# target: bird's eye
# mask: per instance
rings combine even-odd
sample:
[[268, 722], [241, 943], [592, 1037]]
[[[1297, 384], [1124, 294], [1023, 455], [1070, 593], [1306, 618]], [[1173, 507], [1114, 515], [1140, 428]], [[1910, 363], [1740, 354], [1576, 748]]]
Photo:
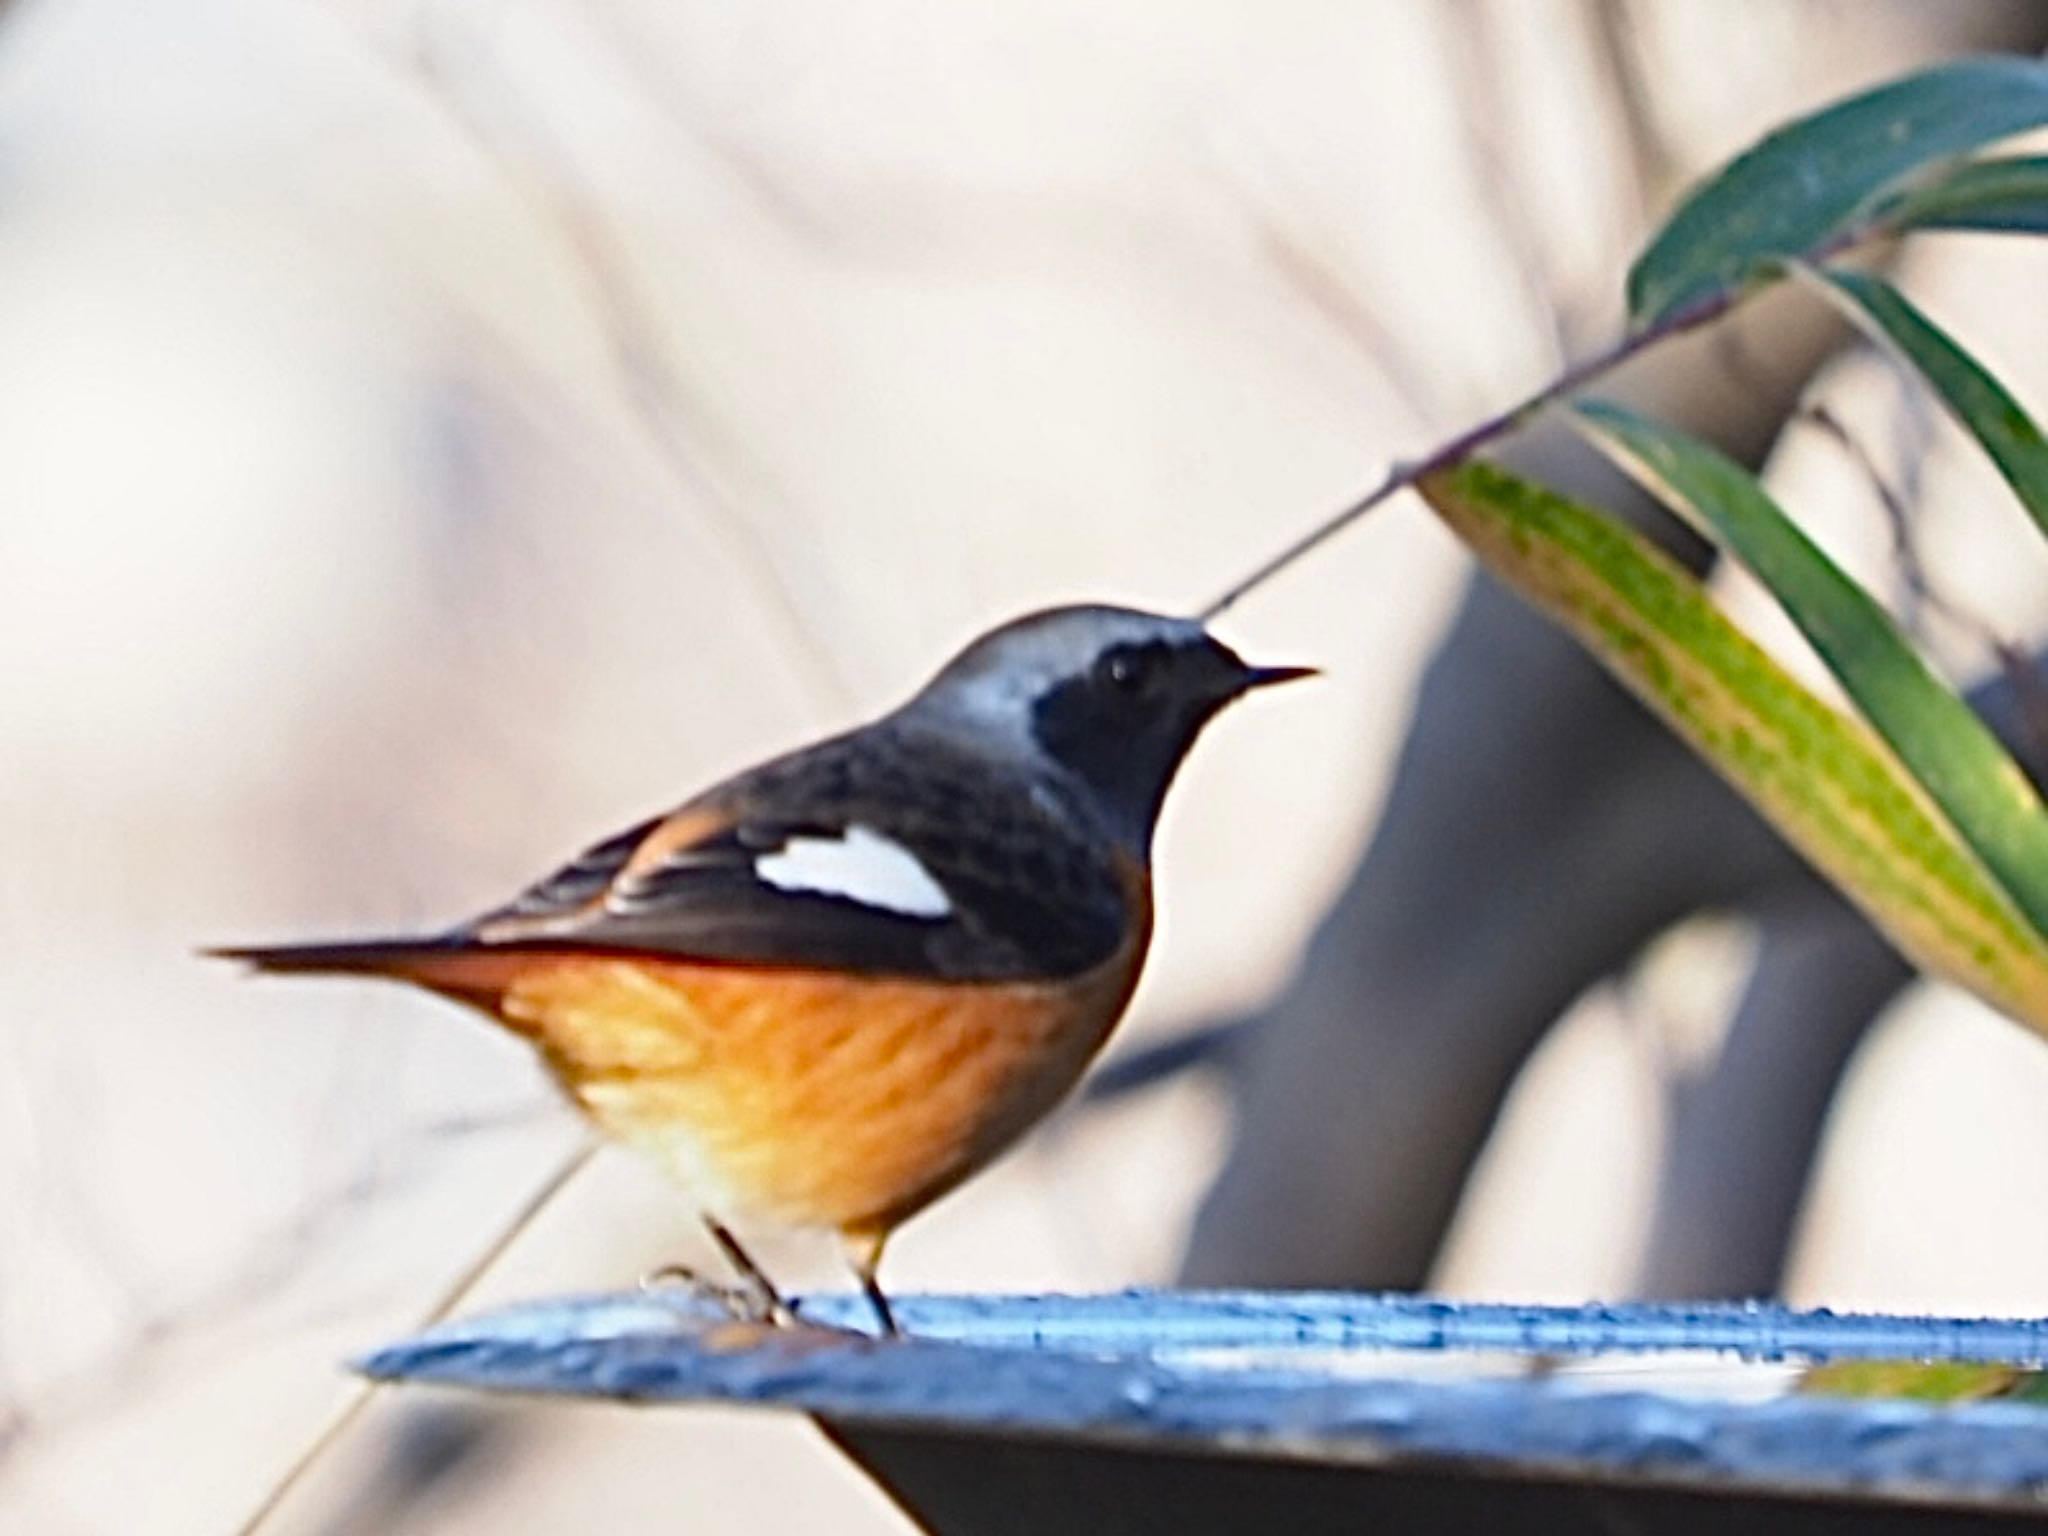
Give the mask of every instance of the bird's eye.
[[1128, 651], [1117, 651], [1105, 658], [1102, 664], [1102, 673], [1112, 688], [1123, 695], [1134, 695], [1143, 691], [1151, 681], [1152, 671], [1141, 654]]

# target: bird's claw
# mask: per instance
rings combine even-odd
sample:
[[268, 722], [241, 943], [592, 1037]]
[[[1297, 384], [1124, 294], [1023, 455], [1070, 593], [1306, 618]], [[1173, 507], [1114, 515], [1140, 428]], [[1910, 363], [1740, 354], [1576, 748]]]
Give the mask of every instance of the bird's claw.
[[757, 1288], [744, 1284], [726, 1284], [710, 1279], [694, 1268], [680, 1263], [667, 1263], [641, 1276], [639, 1287], [643, 1293], [654, 1294], [669, 1288], [681, 1288], [693, 1299], [710, 1303], [724, 1312], [731, 1321], [778, 1327], [794, 1327], [799, 1321], [793, 1308], [779, 1297], [762, 1295]]

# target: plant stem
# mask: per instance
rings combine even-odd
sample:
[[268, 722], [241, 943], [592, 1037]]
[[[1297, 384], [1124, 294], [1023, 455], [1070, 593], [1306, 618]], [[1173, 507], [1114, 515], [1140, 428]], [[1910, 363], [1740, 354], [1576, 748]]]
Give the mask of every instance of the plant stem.
[[[1317, 524], [1227, 588], [1194, 616], [1204, 624], [1387, 500], [1427, 476], [1457, 464], [1481, 448], [1515, 433], [1540, 413], [1662, 341], [1712, 322], [1766, 283], [1732, 287], [1707, 294], [1653, 324], [1628, 333], [1607, 348], [1572, 365], [1514, 407], [1486, 419], [1436, 447], [1420, 459], [1398, 463], [1364, 495]], [[1808, 260], [1823, 260], [1876, 231], [1876, 223], [1859, 225], [1814, 250]], [[1770, 273], [1767, 282], [1776, 282], [1778, 273]]]
[[[600, 1143], [587, 1134], [522, 1203], [514, 1216], [460, 1272], [416, 1326], [423, 1329], [445, 1319], [467, 1298], [488, 1272], [547, 1205], [593, 1160]], [[237, 1536], [257, 1536], [326, 1453], [357, 1423], [378, 1393], [382, 1383], [364, 1381], [353, 1388], [349, 1399], [266, 1492], [262, 1500], [237, 1529]]]

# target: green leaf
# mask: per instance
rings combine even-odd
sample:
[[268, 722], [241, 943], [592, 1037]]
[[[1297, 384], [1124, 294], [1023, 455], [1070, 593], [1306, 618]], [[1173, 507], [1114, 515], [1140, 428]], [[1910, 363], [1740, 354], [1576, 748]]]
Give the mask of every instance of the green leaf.
[[2037, 234], [2048, 233], [2048, 157], [2012, 157], [1963, 163], [1886, 201], [1877, 216], [1886, 227], [1903, 230], [1923, 228]]
[[1840, 1360], [1811, 1367], [1800, 1379], [1798, 1391], [1806, 1395], [1864, 1399], [1901, 1399], [1935, 1403], [1954, 1403], [1984, 1400], [2012, 1394], [2024, 1375], [2018, 1368], [2002, 1364], [1960, 1361]]
[[1682, 514], [1702, 525], [1764, 582], [1869, 720], [2038, 932], [2048, 932], [2048, 815], [2032, 785], [1988, 728], [1930, 669], [1881, 607], [1798, 529], [1745, 469], [1692, 437], [1610, 405], [1584, 401], [1573, 408], [1576, 424], [1625, 471]]
[[1632, 327], [1646, 328], [1692, 306], [1712, 304], [1738, 292], [1771, 263], [1786, 258], [1820, 259], [1853, 234], [1884, 197], [1912, 176], [1987, 143], [2048, 123], [2048, 62], [2015, 56], [1987, 56], [1957, 60], [1883, 85], [1820, 110], [1773, 133], [1690, 194], [1638, 259], [1628, 275], [1627, 294]]
[[1861, 327], [1894, 347], [1927, 379], [1962, 425], [1977, 439], [2043, 532], [2048, 534], [2048, 442], [2028, 414], [2000, 383], [1893, 286], [1882, 278], [1847, 271], [1801, 268], [1802, 275], [1821, 284]]
[[2048, 1371], [2035, 1369], [2020, 1372], [2009, 1391], [2005, 1395], [2012, 1400], [2032, 1404], [2048, 1405]]
[[1696, 578], [1643, 538], [1600, 513], [1483, 462], [1471, 461], [1424, 477], [1418, 487], [1431, 506], [1496, 575], [1556, 620], [1753, 803], [1782, 834], [1860, 907], [1915, 964], [1971, 990], [2048, 1037], [2048, 949], [1969, 855], [1908, 775], [1865, 726], [1817, 698], [1721, 614]]

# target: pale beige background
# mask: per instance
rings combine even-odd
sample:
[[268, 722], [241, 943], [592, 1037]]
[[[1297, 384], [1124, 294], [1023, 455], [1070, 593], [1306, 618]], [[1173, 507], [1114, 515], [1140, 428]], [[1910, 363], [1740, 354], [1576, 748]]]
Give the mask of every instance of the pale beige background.
[[[1532, 385], [1557, 364], [1552, 298], [1589, 337], [1606, 324], [1639, 211], [1582, 5], [1541, 3], [807, 4], [18, 0], [0, 10], [0, 1205], [0, 1525], [46, 1533], [230, 1529], [351, 1390], [337, 1362], [413, 1323], [576, 1138], [519, 1047], [437, 1003], [367, 986], [249, 984], [190, 955], [198, 943], [423, 926], [478, 908], [586, 840], [766, 751], [892, 702], [967, 634], [1021, 608], [1078, 596], [1190, 605], [1381, 468]], [[1132, 1035], [1267, 989], [1366, 832], [1416, 675], [1463, 567], [1418, 507], [1398, 504], [1233, 614], [1227, 634], [1256, 655], [1324, 662], [1329, 680], [1219, 724], [1176, 792], [1161, 852], [1163, 927]], [[1856, 1069], [1799, 1255], [1797, 1295], [1842, 1304], [2040, 1310], [2048, 1296], [2048, 1051], [1952, 996], [1924, 994], [1898, 1010]], [[1470, 1293], [1576, 1298], [1620, 1285], [1649, 1181], [1656, 1075], [1673, 1050], [1708, 1049], [1742, 936], [1714, 930], [1671, 946], [1630, 994], [1593, 997], [1533, 1069], [1458, 1231], [1444, 1280]], [[720, 1415], [554, 1408], [510, 1415], [502, 1454], [404, 1519], [406, 1530], [897, 1530], [898, 1519], [800, 1426]], [[1221, 1105], [1195, 1085], [1050, 1131], [908, 1232], [891, 1255], [896, 1287], [1096, 1287], [1162, 1279], [1221, 1140]], [[1699, 162], [1910, 45], [1911, 7], [1673, 3], [1637, 8], [1672, 155]], [[605, 1159], [536, 1224], [476, 1300], [615, 1284], [697, 1249], [684, 1209], [634, 1167]], [[2038, 611], [2048, 566], [1983, 469], [1939, 428], [1925, 466], [1945, 585], [2017, 631]], [[2048, 405], [2039, 251], [1975, 239], [1912, 261], [1916, 289], [2039, 405]], [[1781, 483], [1867, 571], [1888, 570], [1864, 483], [1822, 445], [1787, 451]], [[275, 1530], [382, 1529], [352, 1498], [408, 1407], [386, 1401], [284, 1510]], [[1909, 417], [1882, 367], [1844, 366], [1840, 409], [1886, 439]], [[837, 1283], [817, 1254], [792, 1249], [791, 1272]]]

